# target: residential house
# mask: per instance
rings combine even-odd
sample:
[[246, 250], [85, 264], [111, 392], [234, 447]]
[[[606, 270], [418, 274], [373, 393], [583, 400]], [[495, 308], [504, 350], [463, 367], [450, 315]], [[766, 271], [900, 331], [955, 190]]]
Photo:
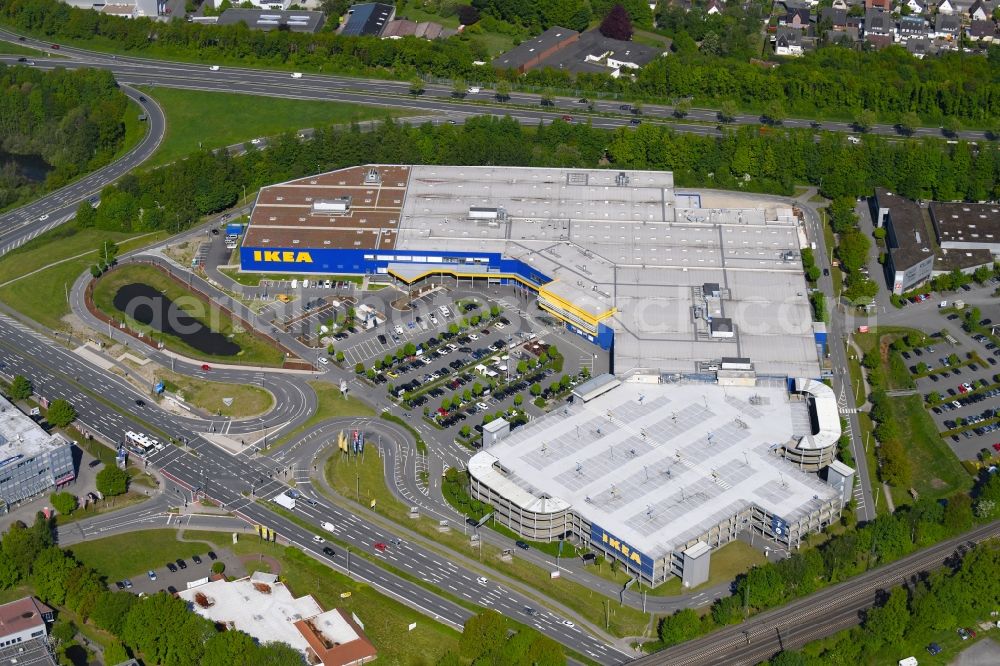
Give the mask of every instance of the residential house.
[[380, 36], [388, 24], [395, 16], [395, 6], [381, 3], [373, 2], [353, 5], [349, 8], [346, 21], [340, 31], [340, 35], [351, 36]]
[[952, 0], [941, 0], [936, 9], [939, 15], [950, 15], [955, 13], [956, 11], [955, 5]]
[[318, 32], [325, 22], [325, 16], [323, 12], [297, 10], [287, 11], [234, 8], [224, 10], [217, 20], [217, 24], [222, 25], [246, 24], [248, 28], [263, 31], [279, 30], [284, 31], [313, 33]]
[[937, 51], [933, 43], [929, 38], [923, 38], [912, 38], [905, 42], [905, 47], [910, 54], [918, 59], [922, 59], [927, 55], [934, 55]]
[[803, 54], [802, 41], [802, 32], [794, 27], [790, 26], [779, 26], [776, 31], [775, 44], [775, 54], [779, 56], [800, 56]]
[[996, 35], [996, 24], [991, 20], [973, 20], [967, 30], [967, 35], [970, 40], [976, 40], [987, 43], [992, 43]]
[[866, 11], [864, 19], [864, 40], [877, 48], [881, 48], [892, 44], [895, 30], [891, 14], [878, 9], [871, 8]]
[[955, 14], [938, 14], [935, 20], [934, 35], [936, 38], [943, 39], [950, 42], [958, 40], [961, 28], [961, 21], [959, 16]]
[[102, 13], [128, 19], [136, 18], [138, 16], [136, 4], [105, 4], [101, 10]]
[[794, 8], [790, 8], [782, 21], [782, 25], [792, 27], [801, 30], [807, 28], [810, 24], [810, 11], [808, 7], [798, 7]]
[[968, 13], [969, 18], [973, 21], [986, 21], [992, 15], [992, 10], [981, 0], [975, 0], [969, 8]]
[[835, 30], [842, 30], [846, 29], [848, 24], [847, 20], [848, 18], [846, 9], [839, 9], [831, 7], [821, 9], [820, 19], [820, 23], [827, 23]]
[[912, 39], [926, 39], [930, 37], [930, 25], [924, 18], [917, 16], [905, 16], [900, 18], [898, 23], [897, 38], [895, 41], [905, 43]]
[[926, 3], [919, 0], [907, 0], [902, 4], [909, 9], [912, 15], [919, 15], [924, 14], [928, 10], [928, 6]]
[[[53, 610], [33, 597], [25, 597], [20, 599], [0, 606], [0, 647], [5, 647], [40, 638], [44, 640], [47, 635], [49, 625], [53, 620]], [[12, 663], [17, 663], [15, 659]]]
[[848, 3], [844, 0], [833, 0], [832, 5], [831, 3], [831, 8], [838, 10], [843, 10], [846, 12], [848, 8]]
[[721, 14], [723, 10], [725, 5], [721, 0], [709, 0], [706, 6], [705, 14], [710, 16], [711, 15]]
[[873, 9], [877, 9], [886, 12], [890, 12], [892, 8], [891, 0], [864, 0], [864, 7], [866, 11]]

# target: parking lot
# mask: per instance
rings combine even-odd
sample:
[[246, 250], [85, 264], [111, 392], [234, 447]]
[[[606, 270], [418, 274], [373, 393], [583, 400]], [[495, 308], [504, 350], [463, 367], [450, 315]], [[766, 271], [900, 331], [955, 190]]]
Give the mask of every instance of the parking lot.
[[971, 333], [962, 329], [956, 314], [948, 313], [939, 317], [945, 324], [945, 334], [955, 340], [954, 345], [945, 337], [941, 337], [931, 348], [904, 353], [904, 359], [912, 371], [924, 363], [931, 375], [917, 379], [917, 388], [942, 436], [961, 460], [973, 460], [984, 448], [999, 456], [1000, 426], [997, 422], [997, 407], [1000, 403], [1000, 351], [994, 341], [980, 333]]
[[[226, 575], [241, 576], [245, 574], [245, 569], [241, 561], [227, 550], [221, 550], [217, 553], [210, 551], [192, 558], [182, 559], [164, 564], [152, 570], [155, 580], [146, 572], [138, 572], [130, 578], [117, 581], [108, 581], [108, 587], [113, 590], [128, 590], [135, 594], [151, 595], [161, 591], [172, 593], [186, 589], [188, 583], [211, 576], [211, 567], [214, 561], [223, 561]], [[183, 563], [184, 569], [179, 565]]]

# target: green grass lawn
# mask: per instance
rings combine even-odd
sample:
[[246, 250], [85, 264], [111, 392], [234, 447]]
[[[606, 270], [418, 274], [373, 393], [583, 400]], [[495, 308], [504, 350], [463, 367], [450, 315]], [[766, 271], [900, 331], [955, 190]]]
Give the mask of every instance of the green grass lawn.
[[114, 307], [113, 300], [119, 289], [123, 286], [134, 283], [146, 284], [161, 292], [188, 314], [215, 332], [221, 333], [240, 346], [241, 350], [234, 356], [216, 356], [198, 351], [175, 336], [164, 334], [150, 327], [130, 320], [132, 328], [149, 332], [154, 339], [162, 341], [168, 348], [193, 358], [228, 363], [267, 366], [280, 366], [284, 360], [284, 353], [270, 343], [248, 331], [243, 330], [233, 319], [214, 304], [209, 303], [194, 294], [158, 269], [147, 265], [132, 264], [122, 266], [107, 273], [98, 280], [93, 292], [94, 304], [103, 312], [117, 319], [125, 318], [125, 314]]
[[860, 359], [854, 357], [853, 353], [854, 351], [853, 347], [848, 347], [847, 352], [847, 359], [851, 380], [851, 384], [855, 394], [855, 406], [859, 407], [865, 403], [867, 398], [865, 391], [861, 366]]
[[[875, 439], [873, 433], [873, 423], [869, 415], [863, 411], [857, 414], [860, 429], [859, 440], [864, 451], [872, 487], [870, 491], [873, 502], [876, 496], [877, 488], [881, 486], [878, 476], [878, 462], [876, 452]], [[876, 515], [888, 513], [887, 503], [882, 498], [876, 505]], [[867, 439], [868, 446], [865, 451], [865, 444]]]
[[[236, 418], [245, 418], [261, 414], [269, 410], [274, 405], [274, 399], [271, 393], [256, 385], [224, 383], [198, 380], [171, 372], [163, 368], [156, 368], [156, 376], [164, 382], [167, 389], [174, 392], [179, 391], [186, 402], [214, 414]], [[233, 398], [233, 403], [228, 406], [223, 402], [223, 398]]]
[[[899, 426], [902, 440], [907, 443], [907, 449], [913, 468], [913, 484], [921, 498], [943, 498], [960, 491], [966, 491], [972, 486], [972, 479], [964, 469], [953, 452], [939, 434], [935, 424], [927, 412], [919, 395], [890, 398], [890, 402], [896, 422]], [[904, 500], [909, 501], [910, 497], [907, 493]]]
[[258, 97], [233, 93], [210, 92], [163, 88], [144, 88], [147, 94], [162, 106], [167, 119], [167, 131], [162, 143], [150, 161], [150, 165], [162, 165], [184, 157], [202, 148], [212, 149], [288, 131], [403, 115], [396, 111], [347, 103]]
[[[42, 58], [46, 57], [48, 54], [42, 50], [33, 48], [28, 46], [4, 41], [0, 43], [0, 54], [7, 55], [27, 56], [31, 57]], [[54, 56], [60, 59], [61, 56]]]
[[[551, 579], [548, 571], [515, 556], [510, 563], [499, 560], [500, 548], [484, 543], [481, 551], [471, 548], [469, 536], [463, 533], [460, 525], [453, 525], [452, 531], [445, 533], [437, 532], [437, 520], [422, 516], [419, 520], [409, 519], [409, 508], [397, 500], [385, 485], [381, 460], [373, 449], [369, 449], [363, 460], [356, 456], [345, 456], [337, 452], [327, 460], [324, 470], [330, 485], [342, 496], [351, 500], [360, 499], [361, 505], [367, 507], [372, 500], [376, 501], [375, 512], [452, 550], [465, 553], [469, 557], [479, 557], [486, 568], [501, 572], [528, 585], [538, 593], [570, 608], [597, 626], [604, 626], [606, 597], [568, 578]], [[650, 616], [630, 607], [620, 607], [613, 601], [609, 631], [620, 636], [644, 634]]]
[[[650, 594], [663, 596], [680, 595], [734, 580], [737, 575], [748, 571], [754, 566], [765, 563], [765, 557], [760, 551], [741, 541], [737, 540], [711, 551], [711, 560], [710, 575], [708, 581], [700, 586], [688, 589], [684, 589], [680, 578], [674, 577], [655, 588], [646, 591]], [[642, 591], [642, 585], [635, 590]]]
[[[6, 255], [0, 261], [0, 300], [12, 307], [53, 330], [68, 330], [61, 320], [70, 311], [65, 293], [78, 276], [94, 263], [98, 249], [106, 239], [117, 243], [123, 252], [156, 242], [166, 237], [164, 232], [139, 235], [78, 228], [73, 221], [44, 234]], [[43, 271], [31, 274], [42, 267], [61, 262]]]
[[283, 281], [308, 279], [313, 280], [318, 278], [325, 280], [350, 282], [360, 285], [363, 279], [360, 275], [326, 275], [316, 276], [300, 274], [279, 274], [257, 273], [246, 273], [236, 269], [227, 268], [219, 270], [240, 284], [247, 286], [258, 286], [262, 280]]
[[[212, 543], [200, 541], [183, 542], [177, 540], [176, 530], [158, 529], [116, 535], [73, 545], [69, 549], [80, 561], [96, 570], [111, 582], [132, 576], [142, 575], [150, 569], [156, 569], [164, 566], [166, 562], [181, 558], [189, 559], [193, 554], [203, 555], [214, 548]], [[195, 534], [192, 539], [200, 538]]]
[[307, 421], [272, 444], [269, 448], [276, 448], [290, 441], [300, 433], [305, 432], [321, 422], [338, 417], [367, 417], [374, 416], [374, 410], [367, 404], [356, 398], [349, 396], [345, 399], [337, 387], [327, 382], [317, 381], [310, 381], [309, 383], [316, 393], [318, 400], [317, 409]]

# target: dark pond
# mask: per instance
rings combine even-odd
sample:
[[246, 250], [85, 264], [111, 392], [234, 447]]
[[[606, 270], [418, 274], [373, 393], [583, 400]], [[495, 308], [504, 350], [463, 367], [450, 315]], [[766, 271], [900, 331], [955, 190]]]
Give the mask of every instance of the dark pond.
[[5, 168], [8, 164], [13, 165], [17, 173], [23, 177], [33, 182], [43, 182], [53, 167], [47, 163], [39, 155], [20, 155], [7, 153], [0, 150], [0, 168]]
[[113, 301], [115, 308], [125, 313], [134, 320], [176, 337], [199, 352], [215, 356], [236, 356], [241, 350], [240, 346], [220, 334], [209, 329], [186, 313], [156, 289], [141, 283], [132, 283], [121, 287], [116, 294]]

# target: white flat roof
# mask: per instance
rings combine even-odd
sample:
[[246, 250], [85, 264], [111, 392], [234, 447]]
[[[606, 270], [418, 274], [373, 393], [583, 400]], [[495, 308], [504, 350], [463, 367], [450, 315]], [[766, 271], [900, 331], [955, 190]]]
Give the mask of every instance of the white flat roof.
[[727, 387], [705, 383], [650, 384], [627, 382], [585, 403], [579, 401], [532, 421], [505, 439], [471, 457], [469, 472], [519, 507], [544, 514], [569, 508], [655, 559], [665, 555], [753, 504], [791, 523], [819, 508], [817, 502], [837, 498], [837, 491], [771, 452], [774, 448], [811, 431], [807, 402], [795, 398], [778, 382], [750, 387]]
[[[819, 376], [819, 358], [811, 325], [812, 315], [800, 260], [801, 242], [799, 227], [789, 210], [776, 208], [773, 201], [736, 192], [693, 191], [676, 194], [670, 172], [506, 167], [412, 166], [400, 218], [395, 250], [493, 253], [521, 261], [553, 280], [548, 289], [595, 315], [617, 308], [618, 312], [605, 323], [615, 330], [615, 369], [622, 374], [637, 368], [655, 368], [667, 372], [691, 372], [696, 360], [714, 360], [724, 356], [751, 357], [762, 375]], [[732, 320], [736, 335], [722, 340], [703, 337], [696, 328], [692, 309], [700, 304], [694, 289], [707, 281], [722, 286], [721, 315]], [[468, 220], [470, 207], [502, 207], [506, 220]], [[427, 270], [424, 266], [408, 271], [395, 263], [397, 272], [409, 276]], [[616, 184], [620, 172], [629, 179], [626, 187]]]
[[[178, 596], [189, 602], [194, 612], [214, 622], [228, 624], [254, 637], [261, 643], [276, 641], [284, 642], [304, 654], [309, 647], [308, 642], [294, 625], [297, 620], [311, 618], [321, 614], [323, 610], [310, 594], [295, 599], [283, 583], [273, 581], [273, 577], [257, 577], [228, 582], [223, 580], [210, 582], [193, 588], [178, 591]], [[198, 593], [204, 594], [212, 604], [204, 608], [194, 601]], [[266, 586], [267, 592], [257, 589], [255, 585]]]
[[19, 457], [33, 457], [53, 449], [66, 445], [67, 441], [61, 435], [48, 433], [31, 418], [6, 399], [0, 396], [0, 469], [3, 469], [3, 463], [13, 464]]

